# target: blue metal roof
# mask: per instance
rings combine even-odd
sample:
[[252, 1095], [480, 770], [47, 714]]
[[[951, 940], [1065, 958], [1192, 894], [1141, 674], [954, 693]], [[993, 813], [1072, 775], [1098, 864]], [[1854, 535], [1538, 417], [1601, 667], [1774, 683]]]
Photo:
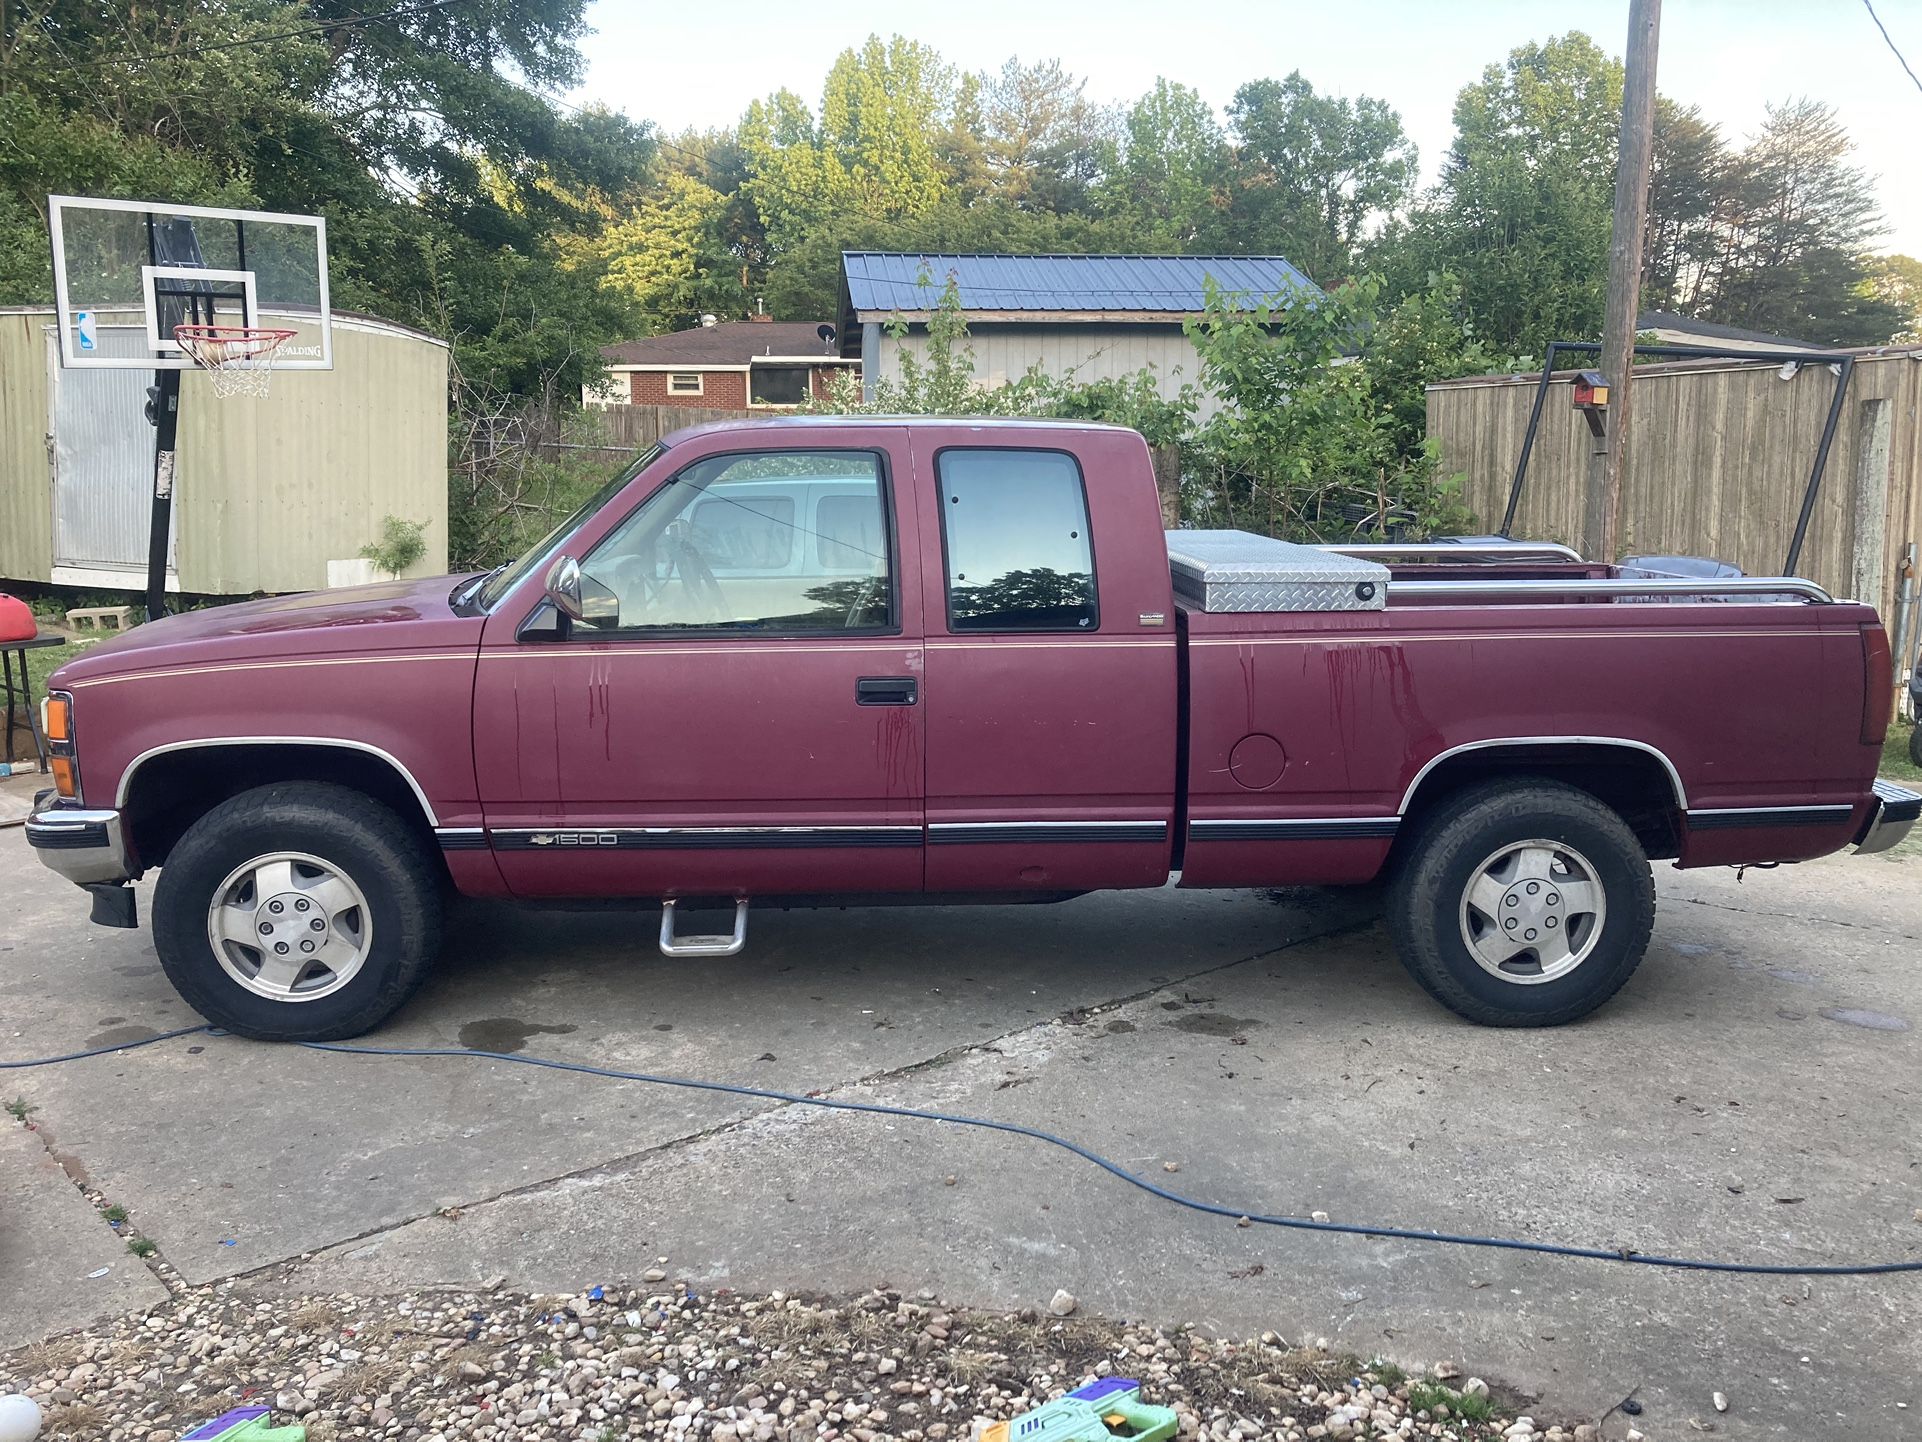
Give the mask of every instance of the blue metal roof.
[[1283, 257], [1231, 256], [930, 254], [843, 252], [843, 268], [851, 308], [858, 313], [920, 312], [936, 308], [950, 275], [957, 281], [962, 307], [969, 312], [1157, 312], [1200, 313], [1204, 308], [1204, 282], [1211, 277], [1223, 291], [1262, 300], [1296, 293], [1321, 294], [1313, 282]]

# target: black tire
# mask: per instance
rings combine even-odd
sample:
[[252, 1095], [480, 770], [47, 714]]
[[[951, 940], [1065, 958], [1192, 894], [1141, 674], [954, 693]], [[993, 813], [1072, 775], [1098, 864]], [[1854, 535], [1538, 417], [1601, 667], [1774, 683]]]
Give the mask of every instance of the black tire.
[[[420, 839], [390, 809], [347, 787], [318, 783], [282, 783], [249, 790], [214, 807], [190, 828], [168, 856], [155, 890], [153, 929], [158, 956], [169, 979], [187, 1002], [208, 1021], [238, 1035], [269, 1041], [339, 1040], [365, 1033], [395, 1012], [421, 984], [439, 948], [441, 929], [441, 878]], [[363, 959], [338, 990], [307, 1000], [278, 1000], [251, 991], [225, 968], [209, 935], [209, 911], [217, 892], [234, 872], [253, 859], [284, 852], [319, 858], [361, 891], [371, 920]]]
[[[1386, 915], [1403, 966], [1433, 997], [1461, 1016], [1485, 1026], [1551, 1027], [1583, 1017], [1605, 1003], [1627, 982], [1645, 953], [1654, 921], [1655, 896], [1648, 860], [1636, 837], [1618, 814], [1586, 792], [1549, 780], [1520, 778], [1478, 785], [1451, 797], [1418, 826], [1390, 884]], [[1571, 846], [1591, 867], [1606, 907], [1590, 948], [1564, 975], [1531, 983], [1498, 975], [1480, 963], [1464, 935], [1463, 900], [1485, 863], [1506, 848], [1534, 839]]]
[[1911, 730], [1909, 740], [1908, 749], [1911, 763], [1922, 768], [1922, 718], [1917, 723]]

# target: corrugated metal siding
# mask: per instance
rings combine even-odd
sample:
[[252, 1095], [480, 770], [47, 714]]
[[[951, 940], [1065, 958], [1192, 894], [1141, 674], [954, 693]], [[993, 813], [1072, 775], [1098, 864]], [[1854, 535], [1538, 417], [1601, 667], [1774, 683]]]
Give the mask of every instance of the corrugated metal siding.
[[[123, 572], [144, 571], [149, 540], [151, 504], [145, 478], [153, 465], [154, 431], [145, 418], [146, 392], [153, 374], [143, 370], [58, 368], [49, 371], [53, 411], [54, 453], [53, 556], [55, 567], [110, 567]], [[97, 343], [105, 355], [142, 358], [149, 355], [143, 330], [103, 325]]]
[[0, 313], [0, 578], [45, 582], [51, 578], [52, 510], [48, 474], [47, 433], [49, 414], [46, 316], [40, 314]]
[[1200, 312], [1208, 278], [1227, 291], [1261, 299], [1296, 291], [1320, 293], [1307, 277], [1282, 257], [1232, 256], [912, 254], [849, 252], [842, 256], [851, 307], [858, 313], [927, 311], [937, 306], [950, 275], [955, 278], [965, 310], [1062, 312], [1109, 311]]
[[[336, 321], [333, 372], [279, 373], [267, 399], [217, 399], [197, 372], [183, 375], [175, 545], [179, 583], [185, 591], [220, 594], [302, 590], [324, 586], [328, 559], [350, 559], [377, 537], [386, 514], [426, 523], [427, 551], [415, 574], [445, 570], [447, 534], [447, 351], [432, 341], [400, 331]], [[44, 314], [0, 314], [0, 578], [47, 581], [53, 552], [51, 474], [45, 445], [48, 397]], [[151, 461], [131, 470], [125, 484], [143, 515]]]
[[[1623, 553], [1709, 554], [1753, 573], [1775, 574], [1785, 556], [1835, 382], [1825, 366], [1805, 367], [1785, 382], [1772, 365], [1742, 367], [1638, 370], [1624, 492]], [[1902, 548], [1922, 535], [1922, 366], [1914, 351], [1857, 360], [1799, 570], [1838, 594], [1855, 594], [1860, 585], [1888, 617]], [[1444, 470], [1466, 473], [1465, 497], [1483, 527], [1499, 526], [1533, 395], [1534, 377], [1443, 383], [1427, 389], [1428, 429], [1441, 446]], [[1587, 426], [1572, 410], [1568, 383], [1556, 382], [1549, 392], [1514, 533], [1520, 537], [1580, 544], [1588, 451]], [[1874, 445], [1878, 427], [1886, 427], [1887, 452]]]
[[214, 398], [205, 377], [191, 371], [183, 376], [178, 539], [180, 582], [185, 590], [223, 593], [314, 589], [325, 585], [327, 560], [356, 558], [362, 546], [378, 539], [383, 516], [426, 523], [427, 553], [412, 573], [433, 574], [447, 567], [447, 351], [414, 337], [337, 323], [334, 332], [334, 371], [277, 374], [269, 397], [257, 400]]
[[[1184, 384], [1199, 385], [1200, 362], [1192, 342], [1175, 326], [1062, 325], [1038, 326], [979, 325], [972, 329], [968, 344], [973, 353], [975, 380], [982, 386], [998, 386], [1018, 379], [1034, 365], [1053, 377], [1072, 375], [1081, 383], [1130, 376], [1152, 365], [1159, 393], [1172, 399]], [[880, 375], [888, 381], [900, 380], [900, 355], [905, 350], [924, 357], [927, 347], [926, 332], [917, 331], [899, 339], [883, 335], [880, 345]], [[1197, 418], [1205, 420], [1220, 408], [1214, 397], [1202, 395]]]

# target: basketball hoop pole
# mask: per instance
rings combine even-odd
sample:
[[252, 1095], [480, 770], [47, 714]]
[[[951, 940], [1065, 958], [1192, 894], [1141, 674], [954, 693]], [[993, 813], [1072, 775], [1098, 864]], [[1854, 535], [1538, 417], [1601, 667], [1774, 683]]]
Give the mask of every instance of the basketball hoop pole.
[[155, 396], [149, 418], [156, 430], [147, 575], [146, 611], [149, 622], [166, 616], [165, 586], [176, 459], [181, 370], [163, 368], [155, 372]]

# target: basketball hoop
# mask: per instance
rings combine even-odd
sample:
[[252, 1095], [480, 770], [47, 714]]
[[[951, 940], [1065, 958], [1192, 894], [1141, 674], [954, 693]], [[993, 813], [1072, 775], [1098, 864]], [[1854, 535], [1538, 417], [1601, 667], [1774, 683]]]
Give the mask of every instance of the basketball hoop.
[[295, 336], [295, 330], [283, 329], [183, 324], [173, 329], [177, 344], [208, 375], [216, 397], [243, 395], [264, 396], [269, 392], [273, 357], [280, 347]]

